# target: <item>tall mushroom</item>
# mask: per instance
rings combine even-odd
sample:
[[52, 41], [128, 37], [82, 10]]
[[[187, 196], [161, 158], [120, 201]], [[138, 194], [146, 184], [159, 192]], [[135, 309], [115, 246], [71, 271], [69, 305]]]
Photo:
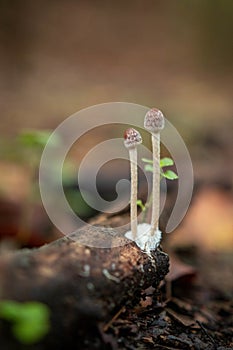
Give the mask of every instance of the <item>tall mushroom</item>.
[[164, 117], [161, 111], [155, 108], [153, 108], [146, 113], [144, 121], [144, 128], [149, 131], [152, 135], [152, 141], [153, 163], [153, 173], [152, 196], [152, 207], [151, 228], [150, 233], [152, 237], [158, 233], [159, 229], [159, 224], [160, 198], [160, 132], [164, 127]]
[[137, 236], [137, 188], [138, 184], [137, 167], [137, 146], [142, 143], [142, 139], [140, 133], [136, 130], [132, 128], [128, 128], [124, 133], [124, 143], [125, 147], [129, 150], [130, 165], [131, 177], [131, 190], [130, 207], [131, 227], [131, 231], [133, 239], [136, 240]]

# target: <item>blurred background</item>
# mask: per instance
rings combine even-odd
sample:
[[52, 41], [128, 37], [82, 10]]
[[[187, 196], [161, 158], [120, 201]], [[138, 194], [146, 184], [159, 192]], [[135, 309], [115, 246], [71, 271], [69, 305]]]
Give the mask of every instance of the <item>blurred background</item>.
[[[233, 58], [232, 36], [233, 30], [233, 2], [229, 0], [214, 0], [166, 1], [162, 0], [132, 1], [93, 1], [57, 0], [33, 2], [29, 0], [19, 1], [0, 0], [0, 93], [1, 107], [0, 146], [0, 192], [1, 196], [0, 213], [1, 235], [5, 237], [17, 235], [24, 245], [34, 246], [53, 239], [48, 221], [38, 200], [39, 209], [31, 205], [32, 197], [30, 183], [37, 183], [36, 162], [29, 166], [28, 155], [25, 145], [29, 139], [18, 144], [18, 138], [24, 129], [52, 130], [70, 115], [83, 108], [96, 104], [114, 101], [131, 102], [161, 109], [170, 122], [177, 128], [186, 143], [192, 157], [197, 189], [203, 188], [193, 205], [190, 216], [181, 228], [181, 242], [185, 241], [182, 233], [192, 226], [192, 232], [185, 239], [211, 247], [229, 248], [232, 243], [233, 224], [232, 187], [233, 168], [232, 155], [232, 140], [233, 120], [232, 116]], [[79, 163], [92, 141], [87, 138], [75, 153], [75, 161]], [[25, 217], [30, 210], [30, 234], [25, 234]], [[100, 142], [107, 132], [103, 129], [96, 132], [96, 140]], [[37, 163], [42, 148], [36, 148], [38, 155]], [[34, 161], [34, 144], [31, 155]], [[31, 239], [33, 230], [36, 238]], [[179, 241], [179, 231], [175, 237]]]

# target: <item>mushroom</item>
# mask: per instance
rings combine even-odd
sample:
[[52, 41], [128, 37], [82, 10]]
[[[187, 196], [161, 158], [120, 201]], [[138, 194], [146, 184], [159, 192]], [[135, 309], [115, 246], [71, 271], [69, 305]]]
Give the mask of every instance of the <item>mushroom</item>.
[[144, 121], [144, 128], [149, 131], [152, 135], [152, 141], [153, 163], [153, 173], [152, 196], [152, 211], [151, 224], [151, 228], [150, 232], [151, 238], [156, 235], [160, 233], [158, 224], [159, 222], [160, 200], [160, 132], [164, 127], [164, 117], [161, 111], [155, 108], [153, 108], [146, 113]]
[[137, 145], [141, 144], [142, 143], [142, 139], [140, 133], [136, 130], [132, 128], [128, 128], [124, 133], [124, 143], [125, 147], [129, 150], [130, 165], [131, 179], [131, 190], [130, 207], [131, 229], [131, 233], [134, 241], [137, 237], [137, 188], [138, 184], [137, 167]]

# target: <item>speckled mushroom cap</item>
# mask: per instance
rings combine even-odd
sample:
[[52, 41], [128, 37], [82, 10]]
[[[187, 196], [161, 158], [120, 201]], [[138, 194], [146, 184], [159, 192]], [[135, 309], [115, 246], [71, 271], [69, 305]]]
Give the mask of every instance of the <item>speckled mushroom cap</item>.
[[144, 121], [144, 128], [149, 131], [152, 132], [158, 132], [164, 128], [164, 117], [161, 111], [155, 108], [153, 108], [146, 113]]
[[131, 149], [129, 148], [134, 148], [138, 145], [142, 143], [142, 139], [140, 133], [136, 130], [134, 128], [130, 128], [126, 130], [125, 129], [124, 136], [124, 144], [126, 148]]

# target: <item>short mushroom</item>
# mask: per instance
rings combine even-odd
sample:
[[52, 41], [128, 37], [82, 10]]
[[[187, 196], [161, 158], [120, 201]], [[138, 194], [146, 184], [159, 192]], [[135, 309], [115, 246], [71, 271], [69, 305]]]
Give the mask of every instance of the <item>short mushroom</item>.
[[153, 108], [146, 113], [144, 121], [144, 128], [152, 134], [152, 141], [153, 163], [153, 174], [152, 197], [152, 208], [151, 227], [150, 231], [152, 237], [153, 236], [160, 232], [158, 222], [159, 222], [160, 200], [160, 132], [164, 127], [164, 117], [161, 111], [155, 108]]
[[137, 146], [142, 143], [142, 139], [140, 133], [136, 130], [132, 128], [128, 128], [124, 133], [124, 143], [125, 147], [129, 150], [130, 165], [131, 179], [131, 190], [130, 207], [131, 229], [132, 236], [134, 240], [136, 240], [137, 234], [137, 188], [138, 184], [137, 167]]

